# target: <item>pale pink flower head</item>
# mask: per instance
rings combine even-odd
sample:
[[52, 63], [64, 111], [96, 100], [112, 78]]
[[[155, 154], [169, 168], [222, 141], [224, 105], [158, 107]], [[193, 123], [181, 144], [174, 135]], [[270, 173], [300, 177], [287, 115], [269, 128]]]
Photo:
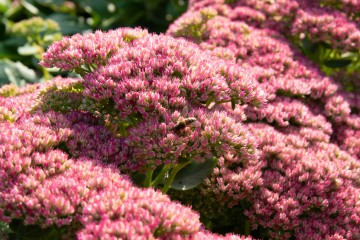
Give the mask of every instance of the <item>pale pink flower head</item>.
[[43, 60], [39, 64], [45, 67], [56, 67], [65, 70], [74, 70], [79, 69], [82, 67], [88, 67], [89, 71], [92, 67], [97, 67], [106, 64], [108, 58], [115, 54], [119, 48], [124, 47], [130, 42], [130, 43], [135, 39], [140, 38], [147, 34], [148, 31], [137, 29], [124, 28], [120, 30], [112, 30], [105, 34], [99, 30], [94, 33], [90, 33], [82, 35], [78, 34], [69, 37], [65, 37], [61, 40], [51, 45], [43, 56]]

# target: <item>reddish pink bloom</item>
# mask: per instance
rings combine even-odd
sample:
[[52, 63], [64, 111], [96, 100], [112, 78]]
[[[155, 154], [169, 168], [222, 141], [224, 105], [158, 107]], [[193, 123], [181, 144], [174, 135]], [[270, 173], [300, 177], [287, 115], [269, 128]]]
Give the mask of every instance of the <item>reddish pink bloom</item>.
[[[359, 107], [357, 90], [352, 94], [344, 94], [339, 83], [321, 73], [317, 66], [304, 57], [287, 39], [292, 34], [306, 33], [311, 40], [327, 42], [339, 50], [356, 51], [356, 37], [359, 31], [352, 20], [345, 15], [328, 8], [321, 8], [318, 1], [247, 1], [234, 1], [228, 4], [221, 0], [190, 1], [189, 10], [169, 28], [168, 34], [197, 42], [201, 48], [216, 56], [231, 60], [251, 71], [267, 94], [268, 103], [262, 108], [245, 107], [243, 111], [248, 121], [244, 124], [254, 135], [261, 155], [258, 162], [239, 171], [239, 176], [228, 175], [226, 169], [217, 168], [198, 191], [206, 200], [214, 194], [223, 207], [227, 204], [235, 210], [244, 208], [244, 203], [237, 200], [242, 199], [250, 201], [250, 207], [246, 213], [254, 227], [261, 227], [270, 237], [286, 239], [292, 237], [303, 239], [358, 239], [360, 234], [357, 226], [360, 214], [359, 207], [359, 149], [356, 137], [360, 129]], [[206, 212], [206, 217], [216, 219], [222, 216], [225, 222], [228, 218], [219, 211], [208, 211], [212, 204], [204, 207], [205, 203], [199, 203], [202, 197], [190, 195], [181, 197], [182, 201], [192, 203], [201, 212]], [[250, 198], [238, 194], [253, 187]], [[234, 181], [232, 189], [226, 182], [229, 177]], [[195, 25], [199, 31], [197, 36], [190, 30]], [[226, 166], [227, 161], [220, 159], [219, 164]], [[259, 170], [258, 182], [252, 181]], [[253, 12], [253, 16], [246, 16], [246, 10]], [[246, 176], [252, 167], [254, 172]], [[205, 15], [212, 16], [208, 18], [200, 18]], [[208, 185], [213, 192], [209, 194]], [[296, 29], [291, 33], [290, 28]]]

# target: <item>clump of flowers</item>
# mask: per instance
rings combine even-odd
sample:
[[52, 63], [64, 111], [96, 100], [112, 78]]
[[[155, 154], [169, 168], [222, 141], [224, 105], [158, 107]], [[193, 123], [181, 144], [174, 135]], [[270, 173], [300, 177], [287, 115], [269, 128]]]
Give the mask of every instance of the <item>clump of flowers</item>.
[[[253, 80], [252, 74], [233, 64], [205, 54], [199, 50], [197, 46], [180, 39], [175, 41], [172, 37], [152, 35], [142, 30], [119, 29], [108, 32], [97, 32], [93, 34], [77, 35], [71, 38], [66, 38], [50, 47], [40, 64], [50, 67], [54, 66], [82, 73], [84, 79], [78, 87], [79, 93], [69, 89], [52, 91], [43, 91], [40, 108], [45, 109], [48, 104], [46, 99], [63, 98], [63, 94], [76, 94], [65, 98], [72, 104], [61, 104], [60, 107], [72, 105], [72, 109], [86, 110], [99, 116], [114, 133], [123, 140], [126, 150], [122, 151], [118, 165], [124, 171], [145, 173], [144, 186], [154, 186], [162, 182], [165, 175], [170, 174], [164, 185], [163, 191], [166, 192], [178, 171], [188, 165], [221, 159], [230, 159], [223, 167], [229, 169], [229, 174], [241, 174], [241, 167], [230, 170], [229, 165], [241, 165], [245, 168], [252, 164], [257, 157], [256, 150], [251, 137], [240, 123], [235, 123], [224, 106], [229, 103], [234, 110], [237, 105], [254, 106], [255, 109], [266, 101], [261, 90]], [[190, 125], [183, 123], [188, 118], [193, 118], [195, 123]], [[51, 103], [51, 109], [56, 108], [57, 103]], [[161, 172], [156, 176], [155, 171], [160, 167]], [[108, 42], [116, 36], [117, 42]], [[98, 46], [90, 51], [88, 46]], [[232, 182], [231, 177], [225, 182]], [[254, 180], [259, 185], [261, 180]], [[179, 128], [179, 124], [185, 125]]]
[[56, 21], [49, 19], [46, 20], [40, 17], [34, 17], [29, 19], [18, 22], [13, 25], [11, 30], [14, 34], [19, 35], [26, 38], [29, 43], [41, 45], [42, 44], [47, 46], [53, 41], [61, 39], [60, 27]]
[[[358, 76], [349, 72], [357, 63], [354, 57], [345, 72], [335, 71], [325, 75], [320, 67], [306, 57], [307, 49], [322, 45], [332, 58], [322, 61], [330, 66], [335, 62], [348, 63], [338, 56], [356, 54], [358, 30], [353, 12], [347, 9], [345, 1], [318, 1], [296, 0], [270, 2], [266, 1], [192, 0], [185, 14], [168, 29], [168, 36], [150, 34], [145, 30], [127, 28], [66, 37], [50, 46], [40, 64], [45, 67], [55, 67], [80, 74], [82, 79], [56, 78], [50, 82], [19, 89], [13, 86], [0, 88], [0, 177], [7, 180], [0, 186], [0, 221], [5, 222], [15, 235], [46, 228], [42, 236], [62, 238], [96, 239], [100, 238], [181, 239], [252, 239], [231, 234], [220, 236], [207, 231], [223, 233], [234, 232], [266, 239], [360, 239], [360, 141], [360, 99], [356, 85], [345, 86], [355, 80], [343, 80], [342, 76]], [[174, 200], [190, 205], [196, 212]], [[333, 41], [334, 36], [343, 40]]]
[[[194, 36], [187, 30], [193, 25], [202, 30], [196, 41], [202, 49], [216, 56], [231, 60], [241, 66], [251, 70], [266, 93], [268, 102], [263, 108], [246, 107], [243, 112], [247, 118], [245, 125], [255, 137], [260, 155], [258, 163], [262, 184], [255, 188], [250, 196], [244, 198], [237, 204], [227, 204], [235, 212], [239, 209], [247, 208], [245, 212], [255, 230], [254, 234], [259, 237], [308, 239], [357, 239], [360, 235], [358, 227], [360, 218], [359, 197], [359, 150], [357, 136], [360, 131], [358, 112], [360, 108], [357, 92], [346, 93], [341, 85], [334, 79], [323, 74], [318, 67], [302, 55], [287, 38], [295, 40], [299, 33], [314, 41], [324, 41], [337, 51], [354, 51], [359, 31], [354, 23], [344, 15], [327, 7], [323, 9], [317, 1], [302, 8], [307, 1], [278, 1], [274, 2], [244, 1], [190, 1], [189, 10], [169, 28], [168, 34], [178, 37], [184, 37], [194, 41]], [[211, 211], [207, 209], [218, 209], [216, 200], [212, 205], [200, 203], [202, 198], [207, 199], [218, 189], [208, 185], [219, 170], [215, 169], [212, 175], [192, 195], [172, 196], [184, 202], [190, 203], [203, 214], [202, 218], [209, 222], [219, 222], [218, 217], [222, 217], [231, 226], [231, 220], [221, 212], [229, 212], [226, 208], [222, 211]], [[212, 12], [212, 18], [199, 24], [198, 17], [208, 12]], [[224, 199], [235, 198], [240, 195], [225, 194], [216, 196], [222, 203]], [[346, 34], [341, 34], [342, 41], [333, 41], [335, 34], [345, 28]], [[320, 24], [325, 15], [333, 19], [329, 24]], [[276, 17], [277, 9], [281, 9], [285, 13]], [[301, 19], [312, 14], [311, 22]], [[244, 14], [250, 10], [257, 13], [250, 16]], [[244, 224], [233, 216], [233, 223]], [[240, 231], [243, 226], [237, 225], [232, 228]], [[338, 22], [342, 22], [342, 28], [335, 27]], [[300, 25], [307, 27], [297, 31]], [[239, 184], [239, 189], [243, 190], [243, 184]], [[239, 191], [234, 188], [231, 192]]]
[[[121, 221], [123, 225], [123, 235], [117, 235], [116, 231], [107, 233], [111, 236], [131, 236], [133, 227], [129, 218], [131, 213], [148, 228], [147, 236], [153, 235], [159, 237], [168, 234], [177, 234], [183, 236], [197, 232], [200, 226], [196, 214], [189, 209], [172, 202], [166, 196], [156, 192], [152, 189], [144, 190], [132, 186], [128, 178], [122, 175], [113, 167], [107, 166], [103, 161], [87, 158], [70, 159], [67, 153], [61, 150], [61, 143], [71, 139], [73, 134], [70, 120], [75, 118], [71, 114], [67, 117], [59, 114], [49, 112], [45, 115], [39, 114], [27, 119], [23, 123], [19, 121], [11, 125], [2, 123], [2, 140], [1, 159], [1, 178], [8, 180], [1, 187], [1, 221], [9, 222], [14, 219], [21, 219], [25, 225], [38, 225], [42, 227], [62, 227], [73, 223], [80, 219], [81, 224], [89, 227], [101, 218], [105, 218], [104, 212], [110, 213], [105, 206], [109, 206], [114, 211], [113, 200], [120, 201], [116, 205], [122, 208], [107, 220], [107, 226], [116, 229], [117, 224], [116, 220]], [[90, 234], [93, 239], [101, 235], [101, 231]], [[99, 204], [103, 212], [98, 213], [94, 211]], [[155, 214], [150, 219], [149, 214]], [[144, 201], [149, 205], [144, 206]], [[184, 219], [179, 218], [182, 215]]]
[[319, 8], [310, 9], [300, 10], [297, 13], [296, 18], [293, 24], [292, 31], [292, 35], [303, 37], [301, 38], [307, 37], [314, 41], [320, 41], [325, 42], [329, 44], [334, 48], [339, 48], [345, 51], [357, 51], [360, 47], [360, 31], [357, 26], [355, 22], [348, 21], [350, 20], [340, 12], [334, 10]]
[[[222, 170], [217, 180], [211, 182], [212, 186], [228, 184], [220, 189], [225, 192], [237, 188], [233, 176], [253, 175], [254, 185], [261, 185], [259, 175], [253, 174], [258, 169], [256, 143], [241, 123], [244, 111], [242, 106], [252, 106], [256, 109], [265, 102], [263, 91], [254, 80], [252, 74], [234, 64], [202, 53], [196, 45], [170, 37], [153, 35], [139, 29], [119, 29], [113, 31], [82, 35], [76, 35], [53, 44], [45, 55], [41, 65], [77, 71], [84, 79], [59, 78], [26, 90], [3, 88], [5, 107], [2, 114], [2, 170], [2, 178], [9, 179], [8, 184], [2, 186], [1, 220], [10, 224], [15, 232], [21, 231], [22, 226], [39, 226], [49, 228], [61, 235], [62, 229], [70, 224], [71, 232], [81, 239], [94, 239], [98, 237], [175, 239], [182, 238], [205, 238], [222, 239], [222, 237], [200, 230], [199, 216], [190, 209], [171, 201], [168, 197], [153, 189], [141, 190], [133, 186], [124, 174], [137, 178], [139, 174], [144, 176], [139, 185], [146, 187], [161, 188], [165, 194], [171, 187], [185, 189], [199, 185], [218, 163]], [[193, 183], [182, 182], [181, 171], [193, 171], [200, 166], [209, 166], [203, 175]], [[240, 199], [250, 194], [253, 187], [249, 185], [243, 192], [236, 193]], [[14, 100], [21, 102], [23, 96], [26, 100], [18, 109], [13, 107]], [[234, 235], [227, 235], [224, 239], [243, 239]], [[188, 118], [195, 119], [186, 124]]]
[[38, 107], [38, 96], [57, 85], [62, 90], [80, 80], [57, 78], [50, 82], [34, 85], [21, 93], [16, 88], [12, 97], [0, 98], [5, 103], [3, 109], [11, 107], [13, 102], [20, 103], [16, 109], [12, 109], [17, 117], [10, 119], [2, 118], [0, 126], [1, 131], [0, 140], [0, 177], [5, 180], [0, 186], [0, 221], [9, 224], [12, 236], [35, 234], [44, 238], [59, 239], [88, 239], [109, 238], [122, 239], [126, 238], [191, 239], [205, 239], [205, 235], [212, 239], [246, 239], [235, 235], [224, 237], [212, 234], [203, 230], [197, 213], [186, 207], [174, 202], [167, 196], [153, 189], [141, 189], [133, 185], [128, 176], [121, 174], [117, 168], [118, 159], [125, 145], [121, 139], [113, 137], [108, 129], [101, 125], [101, 120], [92, 114], [83, 111], [57, 112], [51, 110], [44, 112], [39, 109], [33, 110]]

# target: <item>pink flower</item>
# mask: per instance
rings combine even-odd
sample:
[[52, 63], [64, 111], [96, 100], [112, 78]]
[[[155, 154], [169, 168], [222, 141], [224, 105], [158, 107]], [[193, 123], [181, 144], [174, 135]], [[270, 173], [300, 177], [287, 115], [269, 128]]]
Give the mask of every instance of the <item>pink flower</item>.
[[[255, 1], [238, 1], [228, 4], [221, 0], [217, 1], [190, 1], [189, 10], [170, 27], [167, 34], [194, 40], [193, 34], [187, 30], [196, 24], [199, 34], [195, 42], [199, 42], [200, 47], [213, 55], [229, 59], [248, 69], [258, 81], [265, 92], [268, 103], [264, 107], [256, 109], [250, 106], [242, 106], [246, 120], [244, 125], [255, 137], [260, 155], [259, 159], [244, 167], [240, 164], [236, 174], [228, 169], [233, 157], [220, 158], [216, 169], [192, 195], [179, 197], [182, 201], [193, 204], [198, 211], [206, 213], [205, 217], [214, 221], [240, 221], [240, 217], [230, 217], [232, 211], [240, 210], [245, 211], [254, 228], [266, 229], [266, 236], [286, 239], [292, 237], [303, 239], [310, 239], [338, 238], [355, 239], [359, 237], [359, 232], [356, 226], [359, 215], [358, 188], [359, 171], [358, 150], [356, 138], [360, 121], [358, 114], [357, 92], [350, 94], [342, 93], [340, 84], [330, 77], [325, 76], [318, 67], [303, 56], [287, 39], [295, 33], [288, 30], [296, 28], [297, 34], [306, 32], [311, 40], [328, 42], [335, 48], [343, 51], [354, 50], [358, 30], [350, 18], [339, 12], [326, 8], [320, 8], [320, 3], [316, 1], [277, 1], [272, 3]], [[207, 12], [214, 12], [212, 18], [199, 22], [204, 6]], [[206, 204], [201, 200], [215, 197], [221, 204], [220, 209], [212, 203]], [[244, 7], [257, 14], [250, 17], [244, 16]], [[243, 201], [250, 201], [248, 208]], [[242, 193], [250, 191], [249, 197]], [[219, 54], [219, 48], [226, 54]], [[213, 207], [219, 211], [210, 211]]]
[[334, 48], [338, 48], [347, 51], [356, 51], [360, 46], [360, 32], [356, 24], [348, 20], [345, 15], [340, 12], [326, 8], [322, 9], [318, 8], [311, 8], [311, 9], [298, 10], [296, 18], [293, 24], [292, 34], [299, 36], [300, 34], [304, 34], [310, 37], [312, 41], [316, 42], [321, 41], [325, 42], [329, 44]]

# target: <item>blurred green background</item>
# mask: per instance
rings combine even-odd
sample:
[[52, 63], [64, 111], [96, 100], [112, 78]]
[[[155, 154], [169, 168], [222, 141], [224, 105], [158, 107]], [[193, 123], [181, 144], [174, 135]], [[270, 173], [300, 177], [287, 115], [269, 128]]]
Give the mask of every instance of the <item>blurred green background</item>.
[[39, 60], [42, 54], [52, 42], [61, 39], [61, 36], [89, 32], [99, 29], [106, 30], [121, 27], [135, 27], [140, 26], [147, 29], [151, 32], [159, 33], [165, 32], [169, 25], [187, 9], [187, 1], [183, 0], [76, 0], [72, 1], [58, 0], [0, 0], [0, 86], [11, 83], [19, 86], [23, 86], [27, 83], [33, 83], [51, 79], [55, 75], [65, 75], [57, 70], [45, 69], [38, 65]]

